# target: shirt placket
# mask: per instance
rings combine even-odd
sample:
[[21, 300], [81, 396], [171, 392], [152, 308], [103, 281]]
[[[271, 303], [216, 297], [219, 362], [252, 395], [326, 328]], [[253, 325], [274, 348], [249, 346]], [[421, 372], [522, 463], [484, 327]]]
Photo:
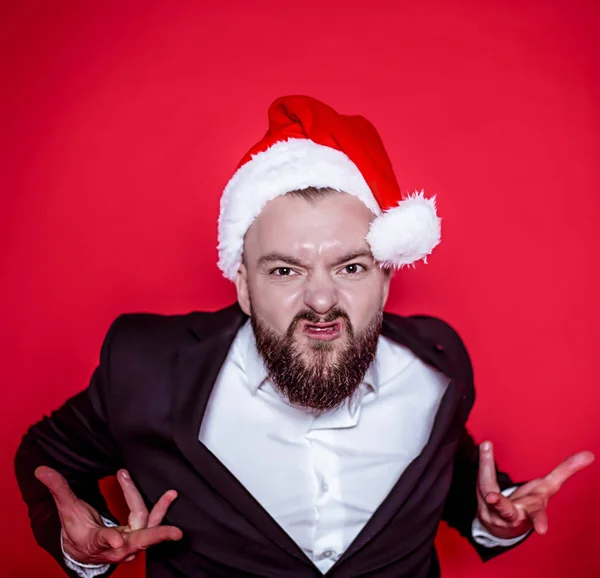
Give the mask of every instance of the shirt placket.
[[360, 401], [356, 399], [354, 404], [347, 403], [333, 412], [325, 413], [314, 419], [308, 432], [306, 438], [310, 445], [316, 487], [315, 496], [316, 522], [313, 541], [312, 554], [313, 561], [323, 572], [327, 571], [343, 553], [345, 547], [343, 530], [339, 528], [340, 512], [336, 511], [343, 502], [341, 498], [341, 469], [340, 458], [331, 448], [336, 447], [334, 437], [340, 434], [339, 429], [355, 427], [360, 415]]

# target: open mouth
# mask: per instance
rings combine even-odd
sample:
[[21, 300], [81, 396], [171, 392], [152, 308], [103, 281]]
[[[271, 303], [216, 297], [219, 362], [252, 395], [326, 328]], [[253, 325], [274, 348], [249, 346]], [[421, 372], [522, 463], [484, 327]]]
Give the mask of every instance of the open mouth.
[[337, 338], [341, 335], [342, 327], [342, 323], [339, 321], [328, 323], [311, 323], [305, 322], [303, 325], [303, 332], [312, 339], [327, 340], [332, 340]]

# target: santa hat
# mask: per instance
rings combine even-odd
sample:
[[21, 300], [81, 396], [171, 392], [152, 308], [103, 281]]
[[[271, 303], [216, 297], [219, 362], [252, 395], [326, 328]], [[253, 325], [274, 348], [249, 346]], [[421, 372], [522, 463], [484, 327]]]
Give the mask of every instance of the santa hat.
[[243, 158], [224, 190], [220, 205], [219, 230], [219, 267], [228, 279], [235, 280], [241, 260], [245, 233], [268, 202], [289, 192], [309, 187], [330, 188], [356, 196], [376, 215], [366, 239], [376, 260], [382, 265], [400, 268], [426, 258], [440, 241], [440, 220], [436, 214], [435, 197], [427, 200], [422, 193], [415, 193], [403, 199], [389, 158], [374, 126], [363, 117], [341, 115], [325, 104], [307, 96], [286, 96], [276, 100], [269, 108], [269, 128], [266, 134]]

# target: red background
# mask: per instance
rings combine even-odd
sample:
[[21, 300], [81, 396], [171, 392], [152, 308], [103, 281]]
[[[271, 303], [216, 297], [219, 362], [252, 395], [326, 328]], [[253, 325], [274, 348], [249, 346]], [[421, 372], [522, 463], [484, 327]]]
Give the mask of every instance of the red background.
[[[307, 0], [295, 3], [243, 2], [3, 2], [0, 15], [1, 92], [0, 249], [3, 399], [0, 408], [0, 492], [3, 514], [0, 529], [0, 575], [12, 578], [60, 575], [47, 555], [36, 548], [11, 470], [14, 452], [26, 427], [86, 385], [109, 322], [122, 311], [182, 312], [218, 308], [234, 301], [234, 287], [220, 276], [216, 266], [216, 226], [219, 194], [243, 153], [264, 133], [267, 107], [277, 95], [307, 92], [345, 113], [363, 113], [379, 128], [405, 192], [419, 188], [438, 195], [445, 240], [427, 265], [400, 273], [394, 283], [388, 310], [401, 313], [429, 312], [447, 319], [459, 329], [474, 359], [479, 396], [469, 424], [478, 439], [495, 440], [500, 465], [520, 480], [543, 474], [572, 452], [586, 448], [600, 454], [597, 361], [600, 341], [598, 295], [600, 148], [599, 3], [566, 1], [458, 2], [331, 2]], [[598, 464], [570, 480], [550, 506], [550, 532], [483, 566], [466, 543], [445, 527], [439, 533], [442, 564], [447, 578], [599, 577]], [[142, 576], [140, 559], [114, 576]]]

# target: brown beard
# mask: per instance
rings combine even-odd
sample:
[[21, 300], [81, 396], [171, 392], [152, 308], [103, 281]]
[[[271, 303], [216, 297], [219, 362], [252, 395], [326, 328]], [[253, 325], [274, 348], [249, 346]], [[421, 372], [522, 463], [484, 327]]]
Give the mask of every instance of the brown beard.
[[[284, 336], [279, 335], [260, 320], [252, 309], [251, 322], [255, 336], [258, 350], [264, 361], [270, 378], [278, 390], [296, 407], [322, 411], [335, 409], [354, 394], [362, 381], [367, 370], [375, 357], [383, 316], [381, 308], [360, 335], [356, 335], [348, 315], [339, 308], [334, 308], [323, 318], [311, 310], [305, 310], [297, 314], [290, 324]], [[299, 352], [294, 339], [294, 333], [300, 319], [313, 323], [329, 323], [343, 318], [347, 333], [348, 344], [337, 353], [332, 342], [315, 340], [309, 344], [307, 353]]]

